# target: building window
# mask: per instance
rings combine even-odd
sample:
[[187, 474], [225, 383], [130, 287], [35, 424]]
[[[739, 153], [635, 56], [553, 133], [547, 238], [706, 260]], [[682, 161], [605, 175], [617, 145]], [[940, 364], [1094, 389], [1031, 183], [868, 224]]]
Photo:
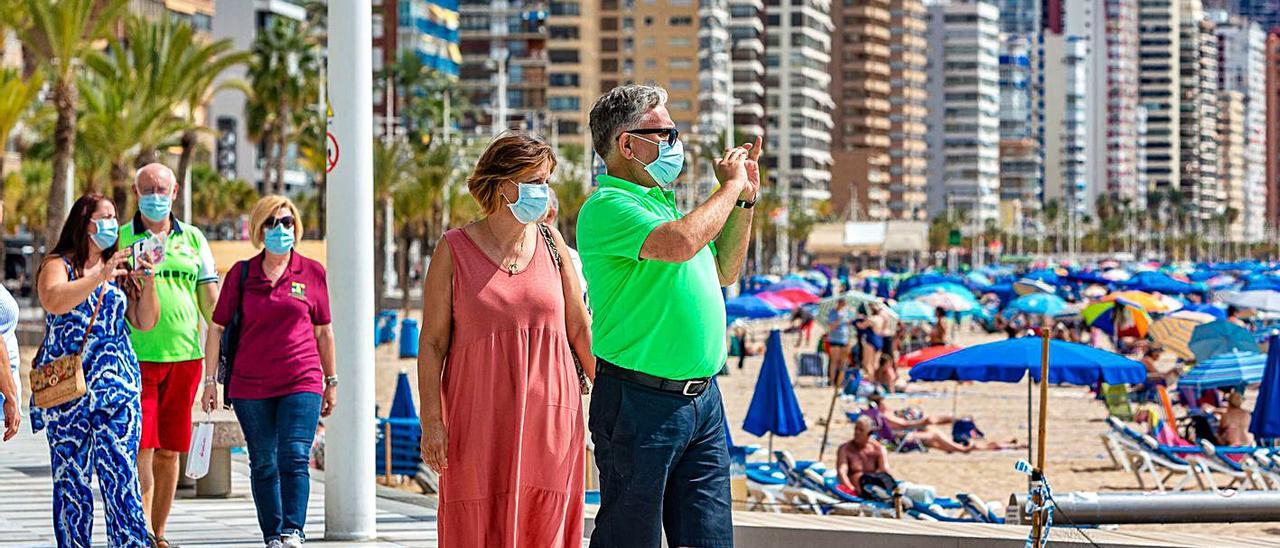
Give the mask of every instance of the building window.
[[673, 16], [669, 18], [669, 25], [674, 27], [675, 26], [691, 26], [693, 21], [692, 17], [686, 16]]
[[684, 69], [690, 69], [693, 65], [693, 60], [686, 58], [672, 58], [669, 62], [669, 68], [677, 70]]
[[579, 37], [579, 28], [576, 26], [564, 26], [556, 25], [549, 27], [549, 36], [551, 39], [568, 40], [577, 40]]
[[549, 76], [549, 83], [550, 87], [579, 87], [579, 75], [575, 73], [551, 73]]
[[669, 82], [669, 89], [675, 91], [685, 91], [692, 90], [692, 81], [685, 79], [674, 79]]
[[550, 62], [555, 63], [579, 63], [579, 52], [575, 49], [552, 49], [547, 51]]
[[[550, 11], [551, 15], [566, 16], [573, 16], [580, 15], [580, 3], [576, 1], [552, 1], [550, 4]], [[407, 2], [402, 2], [400, 5], [402, 8], [406, 6]]]
[[580, 109], [580, 98], [576, 97], [549, 97], [548, 100], [549, 109], [554, 112], [579, 111]]

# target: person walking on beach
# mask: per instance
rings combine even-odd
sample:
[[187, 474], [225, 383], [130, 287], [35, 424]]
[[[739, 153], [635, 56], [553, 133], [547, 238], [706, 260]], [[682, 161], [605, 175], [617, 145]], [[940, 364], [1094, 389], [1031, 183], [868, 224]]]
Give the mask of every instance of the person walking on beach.
[[[19, 347], [16, 335], [19, 319], [19, 310], [17, 301], [3, 284], [0, 284], [0, 341], [4, 346], [0, 351], [0, 416], [3, 427], [0, 433], [0, 441], [7, 441], [15, 436], [21, 423], [20, 413], [22, 389], [22, 384], [19, 372]], [[0, 223], [3, 223], [3, 201], [0, 199]], [[5, 375], [6, 371], [12, 374]]]
[[837, 386], [845, 370], [849, 364], [852, 315], [847, 307], [847, 301], [841, 299], [836, 301], [835, 306], [825, 319], [827, 331], [826, 341], [829, 360], [828, 375], [829, 386]]
[[91, 488], [91, 478], [96, 472], [106, 513], [108, 544], [113, 547], [141, 547], [149, 545], [137, 477], [137, 454], [141, 431], [141, 374], [128, 332], [153, 329], [160, 314], [152, 265], [143, 258], [136, 258], [136, 268], [128, 271], [129, 250], [117, 251], [118, 229], [114, 204], [102, 195], [88, 194], [75, 201], [57, 242], [37, 271], [38, 296], [45, 313], [45, 337], [32, 365], [37, 371], [65, 357], [79, 355], [87, 393], [69, 402], [44, 408], [31, 404], [33, 432], [47, 427], [54, 487], [53, 502], [54, 532], [60, 547], [91, 546], [94, 498]]
[[721, 287], [736, 283], [743, 265], [759, 182], [758, 160], [761, 141], [729, 149], [714, 164], [720, 188], [687, 215], [677, 210], [671, 186], [682, 172], [685, 157], [679, 133], [666, 108], [667, 92], [657, 86], [627, 85], [608, 91], [594, 103], [588, 118], [595, 152], [605, 160], [607, 173], [596, 178], [599, 186], [579, 212], [577, 238], [594, 313], [592, 327], [599, 374], [590, 403], [589, 424], [601, 479], [601, 502], [590, 544], [595, 547], [659, 546], [664, 530], [669, 546], [721, 547], [733, 544], [728, 452], [721, 394], [713, 379], [726, 362], [726, 319]]
[[179, 186], [172, 171], [162, 164], [154, 163], [139, 169], [133, 189], [139, 207], [132, 220], [121, 227], [120, 246], [127, 249], [141, 241], [162, 241], [163, 258], [155, 264], [157, 294], [161, 304], [161, 313], [155, 329], [131, 332], [131, 341], [139, 360], [142, 377], [142, 436], [138, 464], [144, 510], [151, 528], [152, 544], [158, 548], [169, 548], [169, 542], [165, 539], [166, 527], [179, 477], [179, 454], [188, 451], [191, 439], [191, 411], [202, 377], [204, 355], [200, 339], [200, 320], [210, 323], [218, 291], [218, 275], [206, 237], [198, 228], [180, 221], [172, 214], [172, 205]]
[[543, 140], [525, 132], [507, 132], [489, 145], [466, 183], [485, 215], [480, 221], [446, 232], [429, 266], [424, 287], [423, 322], [418, 363], [423, 461], [440, 474], [439, 539], [441, 547], [579, 547], [582, 541], [584, 492], [584, 437], [581, 408], [583, 390], [573, 357], [580, 357], [584, 376], [594, 377], [595, 367], [591, 352], [590, 322], [563, 238], [554, 228], [541, 224], [548, 207], [548, 183], [557, 164], [553, 149]]
[[[206, 371], [216, 372], [222, 334], [238, 310], [242, 310], [238, 341], [227, 393], [247, 443], [251, 476], [251, 489], [263, 538], [268, 547], [297, 547], [305, 541], [304, 529], [310, 492], [310, 452], [320, 417], [330, 416], [337, 402], [333, 336], [325, 268], [319, 263], [296, 252], [294, 243], [304, 232], [300, 212], [288, 198], [267, 195], [258, 201], [251, 213], [251, 242], [265, 250], [249, 260], [240, 261], [230, 269], [215, 308], [206, 343]], [[217, 383], [205, 382], [201, 406], [207, 413], [218, 405]]]

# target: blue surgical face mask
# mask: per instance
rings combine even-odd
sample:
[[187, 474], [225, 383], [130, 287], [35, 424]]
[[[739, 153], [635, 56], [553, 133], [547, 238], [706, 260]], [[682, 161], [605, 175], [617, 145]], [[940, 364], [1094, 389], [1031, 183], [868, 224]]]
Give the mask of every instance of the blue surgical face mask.
[[96, 232], [91, 236], [94, 243], [99, 249], [104, 250], [111, 248], [117, 242], [119, 231], [117, 220], [113, 218], [109, 219], [105, 218], [95, 220]]
[[[685, 158], [682, 141], [677, 140], [673, 146], [666, 141], [656, 142], [632, 134], [633, 137], [656, 144], [658, 148], [658, 155], [656, 159], [648, 164], [644, 165], [645, 170], [661, 188], [668, 189], [681, 173], [683, 168]], [[636, 161], [641, 161], [633, 156]]]
[[266, 231], [264, 238], [264, 247], [271, 253], [279, 255], [286, 254], [293, 248], [295, 241], [294, 232], [292, 228], [288, 228], [278, 225]]
[[549, 204], [549, 188], [547, 184], [525, 183], [516, 185], [518, 192], [518, 199], [513, 203], [509, 203], [508, 206], [518, 222], [528, 224], [541, 220], [546, 214]]
[[144, 194], [139, 197], [139, 210], [143, 216], [152, 221], [157, 222], [163, 221], [169, 217], [172, 206], [172, 197], [168, 194], [160, 194]]

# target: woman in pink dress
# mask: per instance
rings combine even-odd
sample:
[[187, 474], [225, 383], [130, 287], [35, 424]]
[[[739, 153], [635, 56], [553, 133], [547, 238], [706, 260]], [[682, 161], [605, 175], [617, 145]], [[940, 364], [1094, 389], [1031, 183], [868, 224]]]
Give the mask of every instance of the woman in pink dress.
[[555, 167], [554, 151], [542, 140], [526, 133], [506, 133], [491, 143], [468, 180], [468, 189], [483, 209], [484, 218], [463, 228], [450, 230], [436, 248], [425, 280], [423, 318], [418, 365], [424, 462], [440, 473], [439, 540], [441, 547], [578, 547], [583, 541], [584, 445], [580, 380], [573, 356], [580, 356], [585, 377], [595, 377], [588, 316], [576, 275], [565, 275], [559, 265], [570, 265], [563, 239], [556, 230], [540, 224], [547, 210], [549, 179]]

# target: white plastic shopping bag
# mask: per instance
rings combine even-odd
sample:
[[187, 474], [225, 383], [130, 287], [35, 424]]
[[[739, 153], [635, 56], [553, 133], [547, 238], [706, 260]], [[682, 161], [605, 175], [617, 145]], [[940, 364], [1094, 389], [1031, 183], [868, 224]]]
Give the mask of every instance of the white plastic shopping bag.
[[193, 432], [192, 439], [188, 455], [185, 473], [186, 477], [197, 480], [203, 478], [208, 472], [212, 447], [212, 441], [214, 426], [212, 422], [204, 421], [197, 424]]

